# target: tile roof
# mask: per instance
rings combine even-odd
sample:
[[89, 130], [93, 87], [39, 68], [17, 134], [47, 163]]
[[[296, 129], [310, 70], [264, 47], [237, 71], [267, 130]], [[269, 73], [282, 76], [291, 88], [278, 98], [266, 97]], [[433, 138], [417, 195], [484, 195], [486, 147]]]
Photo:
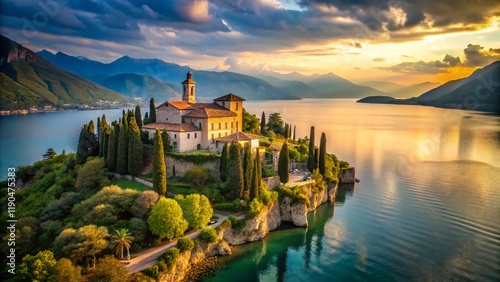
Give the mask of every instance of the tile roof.
[[205, 107], [199, 107], [201, 108], [197, 108], [185, 115], [182, 116], [184, 117], [199, 118], [208, 118], [227, 117], [232, 117], [237, 116], [237, 114], [233, 112], [226, 109], [216, 109]]
[[232, 142], [249, 141], [257, 139], [261, 138], [260, 137], [259, 135], [252, 134], [244, 132], [236, 132], [236, 133], [223, 137], [215, 139], [217, 141], [227, 143]]
[[231, 93], [214, 99], [214, 101], [244, 101], [246, 100], [234, 94]]
[[149, 124], [143, 125], [142, 129], [152, 129], [150, 130], [158, 129], [161, 131], [165, 129], [167, 131], [184, 132], [201, 131], [200, 129], [195, 126], [191, 124], [181, 123], [183, 124], [165, 123], [151, 123]]
[[173, 106], [178, 109], [182, 110], [189, 109], [193, 109], [193, 104], [192, 104], [187, 101], [183, 101], [169, 100], [171, 101], [167, 101], [167, 103]]

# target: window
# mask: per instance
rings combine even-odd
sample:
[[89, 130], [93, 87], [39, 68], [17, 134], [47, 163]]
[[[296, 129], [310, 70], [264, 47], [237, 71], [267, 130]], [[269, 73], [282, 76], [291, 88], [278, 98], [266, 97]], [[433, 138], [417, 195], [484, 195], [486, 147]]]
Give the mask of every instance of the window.
[[231, 129], [235, 128], [234, 127], [234, 125], [232, 121], [231, 123]]
[[214, 139], [214, 134], [212, 134], [211, 137], [211, 139]]
[[174, 135], [174, 139], [177, 139], [177, 135], [175, 133]]
[[221, 133], [219, 133], [218, 135], [219, 139], [221, 137]]
[[194, 137], [196, 140], [197, 136], [197, 133], [194, 133]]
[[228, 124], [229, 123], [225, 122], [225, 129], [228, 129]]
[[221, 129], [221, 123], [219, 123], [218, 126], [219, 129]]
[[222, 106], [226, 107], [225, 106], [225, 102], [222, 102]]
[[200, 122], [199, 124], [199, 128], [201, 131], [202, 128], [202, 124]]
[[226, 132], [225, 135], [226, 136], [229, 134]]
[[190, 133], [187, 134], [187, 139], [190, 139]]
[[173, 148], [177, 148], [177, 142], [173, 142]]
[[240, 109], [239, 108], [239, 104], [240, 103], [236, 102], [236, 110]]
[[211, 123], [211, 130], [214, 130], [214, 123]]
[[236, 129], [238, 132], [238, 121], [236, 121]]

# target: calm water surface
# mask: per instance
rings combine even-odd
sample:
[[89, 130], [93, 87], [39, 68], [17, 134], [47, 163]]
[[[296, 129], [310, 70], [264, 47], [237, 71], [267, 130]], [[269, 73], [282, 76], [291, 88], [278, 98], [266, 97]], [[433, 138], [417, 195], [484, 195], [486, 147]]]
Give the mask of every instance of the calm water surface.
[[[445, 281], [449, 280], [500, 281], [500, 118], [462, 111], [413, 106], [358, 104], [351, 100], [318, 100], [297, 101], [245, 102], [245, 108], [259, 117], [264, 109], [266, 115], [279, 111], [287, 122], [297, 126], [297, 136], [308, 135], [310, 125], [316, 126], [316, 140], [324, 130], [328, 138], [328, 150], [355, 166], [357, 175], [362, 180], [354, 187], [341, 187], [335, 204], [324, 205], [309, 215], [309, 229], [291, 228], [271, 233], [262, 241], [233, 248], [234, 255], [224, 258], [224, 265], [217, 275], [204, 280], [211, 281], [394, 281], [421, 280]], [[0, 153], [1, 177], [5, 178], [7, 166], [29, 163], [39, 159], [49, 146], [58, 150], [75, 151], [80, 126], [105, 112], [70, 112], [8, 117], [0, 117]], [[121, 116], [121, 110], [105, 111], [108, 121]]]

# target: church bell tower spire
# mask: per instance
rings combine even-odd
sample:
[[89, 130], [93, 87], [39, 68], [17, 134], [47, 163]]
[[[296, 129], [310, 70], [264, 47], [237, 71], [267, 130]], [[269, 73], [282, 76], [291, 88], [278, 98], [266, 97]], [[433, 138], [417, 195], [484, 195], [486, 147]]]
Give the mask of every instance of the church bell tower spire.
[[183, 90], [182, 100], [191, 103], [196, 103], [195, 86], [195, 82], [192, 78], [192, 73], [193, 72], [189, 71], [186, 76], [186, 80], [182, 82]]

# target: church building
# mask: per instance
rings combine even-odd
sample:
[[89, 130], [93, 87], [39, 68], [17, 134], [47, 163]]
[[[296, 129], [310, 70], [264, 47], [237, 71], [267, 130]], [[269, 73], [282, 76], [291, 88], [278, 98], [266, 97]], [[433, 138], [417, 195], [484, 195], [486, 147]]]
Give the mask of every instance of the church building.
[[188, 71], [186, 80], [182, 82], [182, 87], [183, 91], [182, 100], [169, 100], [161, 104], [156, 107], [156, 123], [145, 124], [142, 129], [149, 132], [150, 138], [154, 137], [156, 128], [161, 131], [166, 130], [169, 135], [171, 144], [176, 152], [185, 152], [197, 150], [206, 150], [212, 152], [221, 152], [224, 143], [238, 142], [241, 144], [250, 143], [252, 147], [257, 147], [259, 136], [252, 134], [242, 132], [242, 112], [244, 99], [232, 93], [218, 98], [214, 99], [212, 103], [196, 103], [196, 84], [192, 77], [192, 73]]

